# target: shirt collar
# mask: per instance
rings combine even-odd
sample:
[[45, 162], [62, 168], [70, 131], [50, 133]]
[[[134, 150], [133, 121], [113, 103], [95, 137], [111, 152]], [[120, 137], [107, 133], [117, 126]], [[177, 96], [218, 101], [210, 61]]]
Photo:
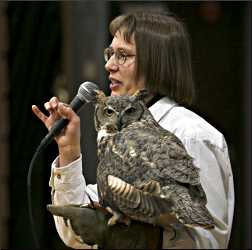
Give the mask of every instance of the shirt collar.
[[162, 98], [151, 106], [150, 105], [149, 109], [154, 118], [157, 122], [161, 122], [160, 121], [173, 107], [179, 105], [176, 102], [167, 97], [164, 97]]

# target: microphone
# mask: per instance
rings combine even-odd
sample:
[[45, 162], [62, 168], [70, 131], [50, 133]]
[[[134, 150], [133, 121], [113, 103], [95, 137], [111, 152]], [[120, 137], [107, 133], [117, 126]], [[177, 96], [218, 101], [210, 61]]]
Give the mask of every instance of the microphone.
[[[96, 91], [100, 89], [98, 87], [95, 83], [89, 82], [88, 81], [81, 84], [78, 90], [78, 92], [70, 104], [70, 106], [76, 113], [83, 107], [85, 103], [89, 103], [90, 102], [95, 101], [96, 95]], [[62, 129], [68, 124], [69, 120], [62, 118], [55, 122], [55, 123], [49, 131], [48, 133], [43, 139], [40, 144], [41, 145], [46, 146], [52, 141], [55, 136], [59, 134]]]

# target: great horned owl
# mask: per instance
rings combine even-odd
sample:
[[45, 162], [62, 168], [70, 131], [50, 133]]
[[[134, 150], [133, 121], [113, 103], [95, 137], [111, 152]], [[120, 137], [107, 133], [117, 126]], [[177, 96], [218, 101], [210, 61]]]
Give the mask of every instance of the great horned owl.
[[103, 207], [108, 207], [113, 214], [108, 224], [114, 224], [123, 215], [136, 220], [166, 227], [167, 222], [174, 218], [186, 226], [200, 226], [206, 228], [210, 228], [214, 227], [213, 219], [206, 207], [207, 200], [199, 178], [199, 169], [194, 166], [192, 157], [188, 155], [182, 143], [175, 135], [161, 127], [155, 120], [141, 99], [141, 91], [138, 95], [132, 96], [111, 96], [107, 97], [100, 90], [97, 94], [97, 102], [95, 112], [95, 126], [98, 133], [97, 139], [98, 149], [98, 159], [97, 178], [98, 192], [100, 203]]

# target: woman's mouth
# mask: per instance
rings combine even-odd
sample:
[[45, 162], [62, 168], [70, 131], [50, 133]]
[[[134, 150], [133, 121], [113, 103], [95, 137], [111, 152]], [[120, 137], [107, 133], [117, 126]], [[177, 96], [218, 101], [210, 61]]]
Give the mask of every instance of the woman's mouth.
[[112, 81], [109, 86], [112, 91], [118, 89], [121, 85], [122, 87], [122, 82], [116, 81]]

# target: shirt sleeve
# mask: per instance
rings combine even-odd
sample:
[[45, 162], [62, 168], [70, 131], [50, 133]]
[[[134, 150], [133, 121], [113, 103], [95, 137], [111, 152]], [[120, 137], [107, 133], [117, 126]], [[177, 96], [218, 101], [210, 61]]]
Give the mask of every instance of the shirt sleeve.
[[194, 238], [196, 243], [197, 248], [206, 249], [212, 249], [227, 248], [230, 236], [232, 225], [232, 221], [234, 209], [234, 192], [233, 179], [231, 167], [226, 144], [224, 137], [222, 135], [222, 142], [218, 146], [209, 140], [199, 137], [194, 137], [184, 138], [183, 142], [188, 152], [194, 159], [195, 165], [200, 168], [200, 180], [207, 197], [207, 204], [206, 206], [213, 217], [216, 225], [214, 229], [208, 230], [198, 227], [190, 228], [189, 230]]
[[[51, 172], [51, 176], [49, 182], [49, 186], [51, 187], [52, 203], [56, 205], [77, 204], [85, 204], [90, 203], [87, 194], [94, 201], [98, 201], [97, 185], [87, 185], [82, 172], [82, 155], [77, 160], [63, 167], [57, 167], [58, 163], [58, 158], [56, 158], [52, 164]], [[62, 240], [66, 245], [76, 249], [91, 249], [92, 247], [84, 243], [78, 235], [76, 235], [72, 229], [70, 224], [66, 225], [63, 218], [58, 216], [53, 216], [58, 234]]]

